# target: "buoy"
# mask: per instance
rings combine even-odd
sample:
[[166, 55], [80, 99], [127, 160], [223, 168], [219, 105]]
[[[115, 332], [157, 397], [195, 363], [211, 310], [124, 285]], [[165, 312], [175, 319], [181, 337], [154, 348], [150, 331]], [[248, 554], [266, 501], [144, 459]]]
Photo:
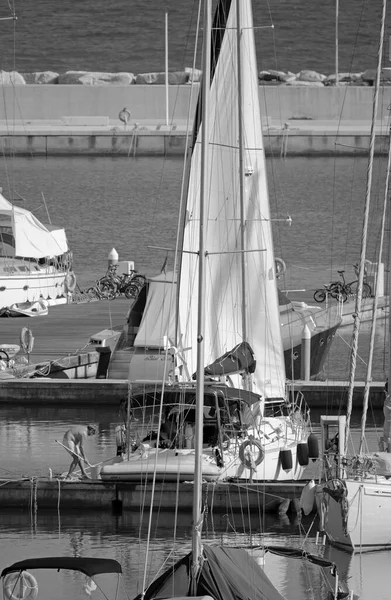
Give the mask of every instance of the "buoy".
[[308, 451], [309, 458], [312, 460], [316, 460], [319, 456], [319, 445], [318, 440], [315, 434], [311, 433], [307, 439]]
[[27, 571], [15, 573], [9, 573], [5, 578], [3, 586], [4, 596], [7, 600], [34, 600], [38, 594], [38, 585], [34, 576]]
[[297, 446], [297, 459], [300, 466], [305, 466], [309, 464], [309, 453], [308, 444], [306, 443], [298, 443]]
[[315, 482], [311, 479], [303, 489], [301, 494], [300, 501], [300, 507], [303, 511], [306, 516], [311, 513], [314, 507], [316, 489]]
[[108, 267], [118, 264], [119, 255], [115, 248], [112, 248], [108, 255]]
[[284, 471], [288, 471], [292, 469], [293, 464], [292, 457], [292, 453], [290, 449], [281, 449], [279, 455], [282, 468]]

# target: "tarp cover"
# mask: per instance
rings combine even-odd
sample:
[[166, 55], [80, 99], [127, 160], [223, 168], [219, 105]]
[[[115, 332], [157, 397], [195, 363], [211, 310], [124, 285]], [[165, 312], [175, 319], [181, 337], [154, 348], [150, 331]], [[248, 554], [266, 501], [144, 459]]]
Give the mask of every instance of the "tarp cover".
[[39, 258], [59, 256], [67, 252], [68, 246], [65, 231], [50, 225], [45, 226], [29, 211], [20, 207], [12, 205], [0, 192], [0, 231], [11, 229], [15, 240], [15, 255], [20, 257], [31, 258]]
[[219, 375], [227, 375], [243, 371], [247, 373], [252, 373], [255, 371], [256, 363], [255, 357], [250, 345], [246, 342], [242, 342], [230, 351], [217, 359], [210, 365], [205, 368], [205, 374], [214, 376]]
[[[216, 546], [203, 546], [203, 553], [204, 562], [199, 577], [196, 592], [197, 596], [209, 595], [216, 600], [284, 600], [283, 596], [277, 591], [262, 569], [249, 554], [245, 549]], [[183, 558], [154, 582], [148, 589], [144, 597], [146, 600], [190, 595], [189, 585], [190, 577], [191, 553]], [[140, 594], [136, 600], [141, 599]]]
[[49, 557], [45, 558], [32, 558], [17, 562], [3, 570], [0, 577], [4, 577], [9, 573], [17, 572], [36, 569], [67, 569], [81, 572], [90, 577], [100, 574], [107, 573], [122, 573], [121, 565], [117, 561], [112, 559], [98, 558], [58, 557]]

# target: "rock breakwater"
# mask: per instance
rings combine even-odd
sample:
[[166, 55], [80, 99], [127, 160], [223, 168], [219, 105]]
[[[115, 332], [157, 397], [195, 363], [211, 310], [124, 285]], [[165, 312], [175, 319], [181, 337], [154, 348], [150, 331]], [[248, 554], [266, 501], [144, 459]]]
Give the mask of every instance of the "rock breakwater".
[[[166, 74], [162, 72], [155, 72], [136, 74], [129, 72], [110, 73], [106, 72], [76, 71], [67, 71], [63, 73], [58, 73], [50, 71], [41, 71], [26, 73], [0, 71], [0, 85], [27, 85], [31, 84], [60, 85], [112, 86], [119, 85], [125, 86], [130, 85], [163, 85], [166, 81]], [[259, 85], [313, 86], [318, 87], [334, 86], [337, 84], [343, 86], [373, 86], [376, 76], [376, 72], [373, 68], [359, 73], [343, 73], [326, 75], [312, 70], [303, 70], [298, 73], [293, 73], [289, 71], [265, 70], [259, 73]], [[199, 83], [202, 73], [199, 69], [186, 68], [185, 71], [168, 72], [168, 85], [184, 85], [194, 82]], [[381, 85], [391, 85], [391, 68], [383, 68], [381, 75]]]

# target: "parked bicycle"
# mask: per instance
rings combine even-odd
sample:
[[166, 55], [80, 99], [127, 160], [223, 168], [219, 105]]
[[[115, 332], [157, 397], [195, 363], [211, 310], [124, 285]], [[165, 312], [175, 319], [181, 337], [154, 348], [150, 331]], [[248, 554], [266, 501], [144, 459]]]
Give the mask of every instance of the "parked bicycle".
[[113, 299], [123, 293], [128, 299], [136, 298], [146, 281], [145, 277], [134, 270], [129, 273], [125, 273], [121, 275], [117, 275], [118, 265], [111, 265], [108, 269], [105, 275], [97, 281], [95, 287], [87, 291], [93, 291], [104, 298]]
[[[346, 282], [343, 269], [337, 272], [339, 273], [341, 279], [326, 285], [321, 289], [317, 289], [314, 294], [314, 300], [319, 303], [324, 302], [327, 297], [329, 296], [345, 303], [350, 297], [357, 295], [358, 285], [358, 279], [351, 282]], [[363, 298], [371, 298], [372, 292], [371, 286], [367, 282], [363, 282], [362, 295]]]

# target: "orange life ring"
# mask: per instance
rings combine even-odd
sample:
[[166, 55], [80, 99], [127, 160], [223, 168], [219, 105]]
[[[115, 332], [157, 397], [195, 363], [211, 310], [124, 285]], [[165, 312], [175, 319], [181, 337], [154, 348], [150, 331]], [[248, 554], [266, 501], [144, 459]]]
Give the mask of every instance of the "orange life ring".
[[76, 276], [74, 272], [73, 271], [69, 271], [65, 277], [64, 281], [64, 285], [65, 291], [69, 293], [73, 293], [76, 287]]
[[275, 262], [276, 276], [278, 278], [285, 274], [286, 270], [286, 265], [284, 261], [280, 258], [275, 258]]
[[23, 572], [10, 573], [5, 577], [4, 584], [4, 597], [8, 600], [34, 600], [38, 594], [38, 584], [34, 576], [27, 571], [21, 571]]
[[[259, 465], [264, 459], [265, 454], [264, 449], [260, 441], [253, 439], [249, 439], [242, 443], [239, 449], [239, 457], [243, 465], [249, 469], [253, 469]], [[255, 446], [258, 450], [255, 457], [250, 450], [249, 446]]]

